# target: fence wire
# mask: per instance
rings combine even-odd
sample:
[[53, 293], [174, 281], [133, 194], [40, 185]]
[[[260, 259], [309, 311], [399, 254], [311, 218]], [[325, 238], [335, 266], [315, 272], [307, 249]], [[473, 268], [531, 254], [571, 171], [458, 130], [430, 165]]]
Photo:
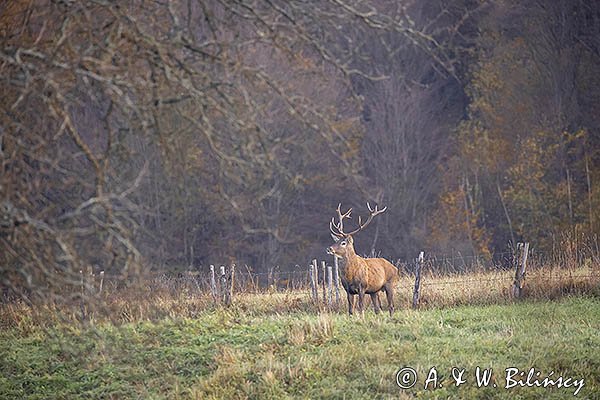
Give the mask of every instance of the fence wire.
[[[511, 276], [483, 277], [474, 278], [468, 275], [474, 273], [498, 273], [507, 274], [514, 269], [515, 257], [514, 253], [510, 251], [495, 253], [491, 255], [433, 254], [426, 255], [421, 271], [422, 277], [421, 287], [429, 287], [490, 282], [506, 282], [510, 284]], [[305, 266], [295, 265], [294, 270], [281, 270], [279, 266], [256, 272], [249, 265], [238, 266], [235, 271], [234, 286], [235, 291], [259, 291], [267, 289], [305, 289], [310, 288], [309, 262]], [[177, 286], [184, 286], [189, 285], [201, 290], [210, 290], [210, 271], [208, 265], [192, 267], [185, 271], [177, 273], [171, 273], [163, 271], [153, 274], [151, 281]], [[528, 264], [530, 269], [540, 268], [546, 265], [566, 265], [574, 260], [578, 266], [584, 265], [586, 259], [591, 258], [591, 265], [598, 265], [598, 258], [594, 256], [588, 257], [581, 253], [568, 262], [559, 260], [551, 264], [547, 254], [534, 250], [530, 252]], [[414, 276], [416, 260], [405, 261], [397, 260], [395, 264], [399, 271], [400, 275], [408, 279]], [[319, 260], [318, 277], [317, 282], [319, 286], [324, 284], [326, 278]], [[230, 267], [222, 264], [215, 264], [215, 280], [220, 278], [219, 266]], [[577, 278], [596, 278], [596, 275], [583, 276], [578, 274]], [[331, 266], [333, 262], [326, 262], [326, 266]], [[111, 278], [107, 276], [105, 281], [110, 282]], [[435, 277], [435, 281], [430, 281], [431, 277]]]

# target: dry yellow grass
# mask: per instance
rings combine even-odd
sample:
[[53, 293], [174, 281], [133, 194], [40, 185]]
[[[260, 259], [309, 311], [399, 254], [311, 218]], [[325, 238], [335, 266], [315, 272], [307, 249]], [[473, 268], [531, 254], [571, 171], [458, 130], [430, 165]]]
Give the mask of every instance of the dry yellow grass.
[[[107, 321], [118, 323], [183, 318], [194, 318], [204, 311], [221, 306], [215, 305], [209, 291], [184, 279], [151, 279], [132, 287], [122, 288], [108, 285], [102, 293], [88, 298], [85, 302], [86, 322], [91, 324]], [[501, 304], [514, 301], [510, 294], [514, 271], [501, 269], [481, 270], [459, 274], [438, 274], [427, 272], [422, 275], [419, 308], [423, 309], [451, 307], [470, 304]], [[572, 268], [531, 265], [526, 276], [524, 298], [539, 299], [555, 299], [568, 294], [600, 294], [600, 277], [598, 265], [590, 262], [582, 266]], [[303, 311], [307, 312], [326, 311], [347, 313], [345, 292], [341, 289], [340, 303], [333, 306], [331, 310], [321, 302], [315, 305], [310, 298], [310, 288], [301, 289], [267, 290], [261, 291], [249, 290], [234, 293], [232, 308], [253, 315], [276, 314]], [[54, 325], [67, 321], [76, 322], [81, 320], [81, 304], [78, 300], [70, 303], [49, 301], [31, 306], [19, 301], [0, 304], [0, 326], [25, 328], [30, 324]], [[395, 304], [397, 309], [410, 308], [412, 301], [414, 279], [411, 275], [403, 274], [397, 284]], [[369, 300], [366, 311], [373, 312]], [[303, 340], [299, 337], [291, 340]]]

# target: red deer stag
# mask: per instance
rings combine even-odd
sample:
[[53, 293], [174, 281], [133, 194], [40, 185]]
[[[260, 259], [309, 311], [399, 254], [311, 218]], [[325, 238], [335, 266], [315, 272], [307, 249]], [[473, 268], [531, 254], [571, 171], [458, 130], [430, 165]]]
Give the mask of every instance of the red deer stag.
[[353, 314], [356, 294], [359, 298], [359, 311], [364, 312], [364, 295], [368, 293], [371, 297], [375, 313], [380, 311], [382, 305], [377, 294], [381, 291], [385, 291], [390, 315], [394, 313], [393, 294], [393, 288], [398, 276], [398, 269], [384, 258], [364, 258], [357, 255], [354, 248], [352, 235], [362, 230], [372, 221], [374, 217], [384, 212], [388, 208], [378, 209], [377, 205], [374, 209], [367, 203], [370, 215], [364, 224], [359, 215], [358, 228], [348, 233], [343, 231], [343, 218], [350, 218], [351, 208], [346, 213], [342, 213], [340, 204], [337, 209], [339, 221], [337, 224], [333, 217], [330, 223], [331, 234], [336, 243], [328, 248], [327, 252], [341, 259], [341, 276], [342, 284], [347, 293], [349, 314]]

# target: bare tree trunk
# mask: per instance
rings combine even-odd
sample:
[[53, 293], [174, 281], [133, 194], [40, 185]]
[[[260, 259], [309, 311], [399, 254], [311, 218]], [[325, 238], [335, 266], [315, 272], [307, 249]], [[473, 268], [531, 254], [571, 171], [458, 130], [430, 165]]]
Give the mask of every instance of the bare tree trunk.
[[466, 224], [467, 228], [467, 232], [472, 254], [475, 254], [475, 247], [473, 241], [472, 228], [470, 219], [471, 213], [469, 205], [469, 197], [468, 190], [469, 192], [468, 178], [465, 176], [463, 176], [463, 181], [462, 185], [464, 201], [465, 219]]
[[496, 181], [496, 185], [498, 193], [503, 209], [509, 227], [511, 240], [511, 244], [512, 246], [516, 246], [515, 238], [512, 224], [510, 216], [504, 200], [500, 186], [500, 184], [498, 178]]
[[591, 180], [589, 166], [589, 159], [587, 153], [586, 153], [584, 158], [585, 160], [586, 177], [588, 197], [588, 204], [589, 222], [589, 226], [590, 234], [594, 232], [593, 227], [593, 222], [592, 201]]
[[375, 232], [371, 247], [370, 253], [372, 257], [375, 257], [376, 245], [378, 239], [380, 228], [380, 221], [377, 221], [376, 224]]
[[568, 201], [569, 215], [569, 223], [572, 228], [573, 225], [573, 207], [572, 203], [571, 186], [571, 181], [570, 172], [568, 166], [564, 169], [566, 170], [567, 188]]

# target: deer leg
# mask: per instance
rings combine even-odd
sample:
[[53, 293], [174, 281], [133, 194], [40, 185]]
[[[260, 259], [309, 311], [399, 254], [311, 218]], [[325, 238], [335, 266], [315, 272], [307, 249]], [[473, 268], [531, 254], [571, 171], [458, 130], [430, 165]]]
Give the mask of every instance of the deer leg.
[[358, 303], [359, 307], [359, 311], [364, 315], [364, 307], [365, 291], [361, 288], [359, 289], [358, 298], [359, 302]]
[[378, 307], [381, 312], [382, 308], [383, 310], [381, 300], [379, 296], [379, 293], [377, 293], [377, 299]]
[[393, 294], [393, 286], [391, 283], [387, 283], [384, 287], [386, 294], [387, 301], [389, 310], [390, 316], [392, 316], [394, 311]]
[[380, 305], [379, 297], [377, 292], [370, 294], [371, 299], [374, 309], [375, 314], [378, 314], [381, 308], [381, 303]]
[[347, 293], [347, 297], [349, 313], [351, 315], [353, 314], [355, 303], [355, 299], [354, 295], [353, 295], [348, 292]]

